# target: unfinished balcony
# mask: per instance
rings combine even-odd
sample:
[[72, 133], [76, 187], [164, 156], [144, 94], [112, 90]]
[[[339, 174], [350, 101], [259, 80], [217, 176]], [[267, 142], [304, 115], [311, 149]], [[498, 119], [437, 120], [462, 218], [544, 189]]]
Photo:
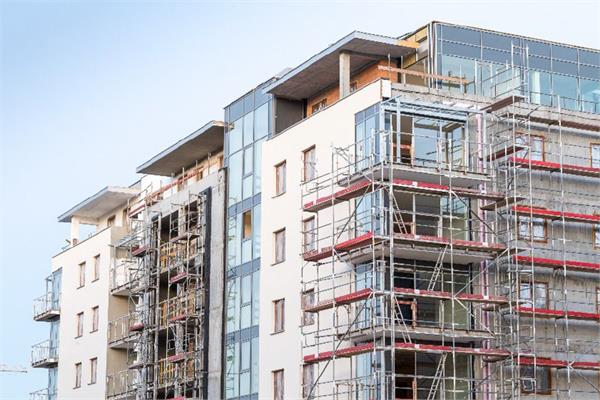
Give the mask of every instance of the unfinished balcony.
[[58, 347], [50, 340], [46, 340], [33, 346], [32, 345], [31, 356], [31, 364], [33, 368], [49, 368], [56, 367], [58, 363]]
[[59, 318], [60, 314], [60, 293], [46, 292], [45, 294], [39, 297], [34, 299], [33, 304], [33, 319], [36, 321], [50, 321]]
[[108, 326], [108, 347], [115, 349], [133, 349], [133, 337], [141, 323], [137, 317], [133, 314], [128, 314], [109, 321]]
[[112, 295], [119, 296], [128, 296], [130, 292], [130, 284], [132, 280], [132, 270], [137, 264], [133, 260], [127, 259], [115, 259], [110, 270], [110, 290]]
[[106, 389], [106, 397], [112, 399], [118, 398], [119, 399], [135, 399], [136, 384], [139, 380], [137, 371], [126, 369], [109, 375], [107, 376]]

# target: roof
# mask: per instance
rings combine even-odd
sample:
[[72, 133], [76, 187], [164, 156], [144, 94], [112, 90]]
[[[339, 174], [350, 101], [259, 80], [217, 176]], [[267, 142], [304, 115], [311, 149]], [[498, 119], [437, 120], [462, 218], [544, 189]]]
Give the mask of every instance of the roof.
[[414, 52], [419, 44], [395, 38], [355, 31], [344, 37], [285, 74], [279, 79], [267, 86], [263, 91], [282, 97], [294, 100], [298, 100], [308, 98], [327, 87], [339, 81], [339, 53], [343, 51], [351, 53], [350, 69], [352, 73], [357, 71], [376, 60], [387, 57], [389, 53], [391, 58], [398, 58]]
[[223, 149], [225, 123], [221, 121], [212, 120], [199, 129], [172, 145], [141, 165], [137, 167], [136, 172], [141, 173], [164, 176], [171, 176], [180, 173], [182, 169], [193, 165], [195, 162], [206, 158], [209, 154], [217, 152]]
[[95, 220], [124, 204], [130, 199], [139, 194], [139, 187], [128, 187], [108, 186], [76, 205], [72, 208], [58, 217], [58, 222], [71, 222], [72, 217], [80, 217], [86, 220]]

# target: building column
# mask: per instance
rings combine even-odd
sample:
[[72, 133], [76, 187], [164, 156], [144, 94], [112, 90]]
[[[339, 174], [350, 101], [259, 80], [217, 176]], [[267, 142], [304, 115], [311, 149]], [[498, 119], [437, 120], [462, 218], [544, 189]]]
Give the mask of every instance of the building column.
[[73, 246], [77, 244], [79, 240], [79, 228], [80, 222], [78, 217], [72, 216], [70, 224], [70, 238], [71, 246]]
[[339, 87], [340, 99], [346, 97], [350, 92], [350, 53], [341, 51], [339, 55]]

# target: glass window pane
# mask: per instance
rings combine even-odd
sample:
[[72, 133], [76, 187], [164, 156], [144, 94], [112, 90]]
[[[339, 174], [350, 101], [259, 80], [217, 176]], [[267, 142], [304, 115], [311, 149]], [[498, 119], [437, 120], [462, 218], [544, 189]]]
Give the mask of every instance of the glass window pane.
[[242, 251], [241, 249], [242, 257], [242, 263], [246, 263], [252, 260], [252, 241], [251, 239], [247, 239], [243, 241], [242, 242]]
[[529, 67], [534, 69], [538, 69], [542, 70], [551, 71], [551, 64], [550, 59], [546, 58], [538, 57], [534, 56], [530, 56], [529, 59]]
[[600, 113], [600, 81], [583, 79], [580, 79], [580, 88], [582, 104], [582, 109], [587, 112]]
[[551, 106], [552, 104], [552, 100], [551, 75], [548, 73], [534, 70], [530, 70], [529, 75], [529, 87], [531, 102], [535, 104], [539, 104]]
[[563, 75], [553, 74], [553, 90], [554, 94], [560, 97], [560, 103], [562, 108], [574, 110], [578, 109], [577, 104], [577, 78]]
[[444, 55], [441, 59], [442, 70], [441, 74], [445, 76], [466, 78], [465, 79], [469, 82], [461, 88], [461, 85], [457, 83], [446, 82], [442, 82], [443, 86], [452, 90], [461, 91], [464, 93], [475, 93], [475, 87], [476, 61], [462, 58]]
[[229, 197], [228, 205], [230, 206], [242, 200], [241, 195], [242, 173], [242, 152], [238, 152], [229, 157], [229, 172], [228, 181], [229, 179], [228, 188]]
[[256, 194], [260, 193], [261, 189], [261, 183], [262, 169], [261, 165], [262, 159], [262, 146], [265, 140], [264, 138], [263, 140], [257, 141], [254, 145], [254, 193]]
[[582, 63], [600, 66], [600, 52], [596, 52], [585, 50], [579, 50], [579, 61]]
[[449, 40], [477, 45], [480, 45], [481, 41], [481, 36], [480, 32], [475, 30], [452, 26], [442, 25], [442, 38], [445, 40]]
[[557, 59], [566, 60], [576, 62], [577, 60], [577, 49], [569, 47], [554, 45], [552, 45], [552, 58]]
[[545, 43], [533, 41], [529, 41], [525, 43], [528, 48], [529, 55], [533, 54], [546, 57], [550, 57], [551, 55], [550, 45]]
[[240, 119], [230, 124], [228, 136], [229, 138], [229, 154], [232, 154], [242, 148], [242, 135], [243, 127], [242, 120]]
[[573, 75], [577, 75], [578, 71], [577, 64], [557, 60], [553, 60], [553, 71], [556, 72]]
[[252, 275], [252, 325], [259, 325], [259, 304], [260, 296], [259, 292], [260, 280], [260, 276], [259, 272], [254, 272]]
[[253, 194], [253, 180], [252, 175], [250, 175], [243, 179], [243, 186], [242, 190], [243, 194], [243, 199], [245, 199], [250, 198]]
[[253, 141], [253, 112], [250, 112], [243, 117], [243, 128], [244, 146], [246, 146], [250, 145]]
[[260, 226], [261, 212], [261, 208], [260, 203], [254, 207], [253, 224], [253, 235], [254, 251], [253, 249], [254, 258], [260, 258], [261, 241]]
[[430, 167], [437, 166], [437, 147], [439, 130], [438, 121], [436, 120], [424, 118], [415, 118], [413, 133], [414, 131], [414, 135], [413, 141], [414, 143], [414, 163], [418, 166]]
[[509, 51], [511, 51], [512, 38], [508, 36], [487, 32], [482, 32], [482, 42], [483, 46]]
[[442, 42], [441, 48], [442, 54], [449, 54], [466, 57], [480, 59], [481, 51], [480, 47], [466, 45], [462, 44], [447, 42]]
[[270, 103], [266, 103], [260, 107], [255, 111], [254, 129], [255, 135], [255, 139], [259, 139], [267, 136], [269, 132], [269, 109]]
[[259, 372], [259, 343], [258, 338], [253, 338], [251, 342], [251, 350], [252, 354], [251, 355], [252, 359], [251, 372], [252, 378], [251, 393], [257, 393], [259, 384], [258, 380]]
[[243, 329], [247, 328], [251, 326], [251, 305], [249, 304], [247, 305], [242, 306], [241, 311], [241, 324], [240, 328]]
[[[491, 49], [487, 49], [483, 48], [483, 59], [489, 61], [504, 64], [511, 64], [511, 53], [503, 51]], [[518, 56], [514, 55], [513, 59], [516, 65], [518, 63]]]
[[241, 296], [241, 300], [242, 304], [250, 303], [251, 299], [251, 285], [252, 275], [250, 274], [243, 277], [242, 276]]
[[247, 147], [249, 148], [244, 149], [244, 176], [250, 173], [252, 173], [253, 169], [253, 148], [251, 147]]
[[581, 77], [595, 79], [600, 79], [600, 68], [580, 64], [579, 71]]
[[229, 217], [228, 220], [227, 246], [227, 267], [232, 268], [239, 264], [239, 250], [237, 244], [240, 239], [237, 235], [237, 217]]

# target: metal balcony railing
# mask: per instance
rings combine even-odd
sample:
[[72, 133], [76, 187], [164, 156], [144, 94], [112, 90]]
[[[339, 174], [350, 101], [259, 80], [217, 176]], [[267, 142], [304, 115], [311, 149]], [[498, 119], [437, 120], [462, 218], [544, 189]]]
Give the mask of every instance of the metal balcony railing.
[[33, 316], [34, 320], [39, 321], [44, 321], [53, 319], [60, 315], [60, 293], [55, 293], [50, 291], [39, 297], [34, 299], [33, 304]]
[[44, 341], [39, 343], [32, 346], [31, 355], [31, 363], [32, 367], [37, 368], [47, 368], [55, 366], [58, 362], [58, 347], [49, 340]]
[[116, 292], [123, 292], [125, 295], [131, 281], [131, 268], [135, 266], [135, 264], [133, 261], [125, 259], [115, 259], [110, 271], [110, 289], [113, 294], [119, 294]]
[[136, 387], [137, 379], [138, 381], [137, 374], [136, 370], [127, 369], [107, 376], [106, 393], [107, 398], [122, 396], [134, 391]]

